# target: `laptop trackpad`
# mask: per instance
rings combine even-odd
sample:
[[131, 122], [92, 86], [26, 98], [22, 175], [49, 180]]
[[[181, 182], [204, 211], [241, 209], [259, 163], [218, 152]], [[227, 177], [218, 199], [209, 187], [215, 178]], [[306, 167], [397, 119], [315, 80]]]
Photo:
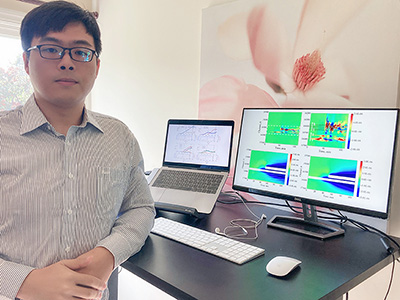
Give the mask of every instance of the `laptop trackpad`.
[[155, 202], [160, 201], [161, 198], [166, 189], [162, 188], [158, 188], [152, 187], [150, 189], [152, 197]]
[[167, 189], [162, 196], [159, 201], [166, 203], [168, 203], [185, 206], [192, 207], [194, 207], [193, 206], [195, 202], [194, 201], [196, 198], [196, 194], [192, 192], [183, 191], [177, 190], [169, 190]]

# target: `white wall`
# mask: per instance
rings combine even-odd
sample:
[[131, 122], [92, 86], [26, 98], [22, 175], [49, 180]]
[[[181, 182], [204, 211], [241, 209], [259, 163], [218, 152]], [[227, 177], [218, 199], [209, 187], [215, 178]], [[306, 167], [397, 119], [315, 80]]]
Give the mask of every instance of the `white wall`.
[[[137, 0], [98, 0], [99, 21], [102, 31], [104, 51], [101, 57], [100, 73], [92, 95], [92, 110], [112, 115], [124, 121], [136, 135], [140, 143], [145, 160], [146, 169], [158, 168], [161, 163], [166, 123], [169, 118], [197, 118], [200, 71], [201, 11], [205, 7], [232, 1], [222, 0], [149, 0], [145, 1]], [[383, 299], [390, 277], [390, 266], [349, 293], [352, 300]], [[396, 274], [389, 300], [400, 299], [400, 276]], [[399, 225], [391, 229], [391, 233], [398, 234]]]
[[139, 140], [145, 160], [145, 169], [150, 170], [161, 165], [167, 119], [173, 118], [197, 118], [198, 110], [198, 103], [200, 55], [201, 9], [219, 1], [211, 0], [171, 0], [167, 1], [155, 0], [118, 0], [114, 1], [98, 0], [99, 19], [104, 47], [104, 51], [101, 57], [100, 73], [92, 94], [93, 99], [91, 106], [93, 110], [110, 114], [124, 121], [134, 133]]

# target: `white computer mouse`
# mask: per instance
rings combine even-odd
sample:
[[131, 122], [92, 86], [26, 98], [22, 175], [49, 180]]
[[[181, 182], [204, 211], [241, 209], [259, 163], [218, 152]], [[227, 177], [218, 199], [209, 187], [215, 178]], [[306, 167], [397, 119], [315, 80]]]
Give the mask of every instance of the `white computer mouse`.
[[290, 257], [282, 256], [277, 256], [272, 259], [269, 262], [266, 267], [267, 272], [271, 274], [272, 275], [282, 277], [282, 276], [286, 276], [288, 274], [299, 265], [301, 264], [301, 261]]

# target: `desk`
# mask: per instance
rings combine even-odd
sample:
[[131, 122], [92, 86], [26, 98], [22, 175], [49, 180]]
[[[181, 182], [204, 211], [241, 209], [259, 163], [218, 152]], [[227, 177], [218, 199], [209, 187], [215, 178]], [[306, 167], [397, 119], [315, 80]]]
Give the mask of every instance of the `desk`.
[[[325, 241], [277, 229], [267, 227], [265, 221], [259, 226], [259, 239], [245, 242], [265, 249], [265, 255], [242, 265], [236, 264], [156, 235], [151, 234], [140, 252], [129, 259], [122, 266], [138, 276], [178, 299], [266, 299], [283, 300], [294, 299], [298, 300], [309, 299], [337, 299], [360, 283], [392, 262], [392, 256], [387, 253], [377, 235], [349, 226], [344, 226], [346, 234]], [[242, 204], [217, 204], [212, 214], [202, 219], [171, 213], [162, 212], [163, 216], [213, 232], [216, 227], [224, 228], [232, 218], [253, 218]], [[265, 267], [269, 260], [278, 255], [283, 255], [296, 258], [302, 261], [301, 266], [283, 279], [274, 277], [267, 273]], [[251, 208], [258, 216], [265, 212], [268, 221], [274, 215], [291, 214], [284, 211], [262, 206], [249, 204]], [[400, 254], [396, 251], [396, 258]]]

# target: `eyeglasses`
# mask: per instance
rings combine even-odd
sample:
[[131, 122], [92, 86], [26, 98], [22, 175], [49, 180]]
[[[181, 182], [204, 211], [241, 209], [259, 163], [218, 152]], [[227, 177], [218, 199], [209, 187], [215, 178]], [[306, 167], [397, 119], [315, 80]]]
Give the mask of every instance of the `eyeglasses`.
[[70, 58], [75, 61], [82, 62], [88, 62], [92, 61], [93, 57], [98, 55], [95, 50], [90, 49], [85, 47], [79, 47], [65, 48], [60, 46], [48, 44], [41, 45], [37, 45], [30, 48], [25, 51], [29, 52], [32, 50], [38, 49], [41, 57], [45, 59], [54, 60], [59, 60], [63, 58], [67, 49], [68, 49]]

